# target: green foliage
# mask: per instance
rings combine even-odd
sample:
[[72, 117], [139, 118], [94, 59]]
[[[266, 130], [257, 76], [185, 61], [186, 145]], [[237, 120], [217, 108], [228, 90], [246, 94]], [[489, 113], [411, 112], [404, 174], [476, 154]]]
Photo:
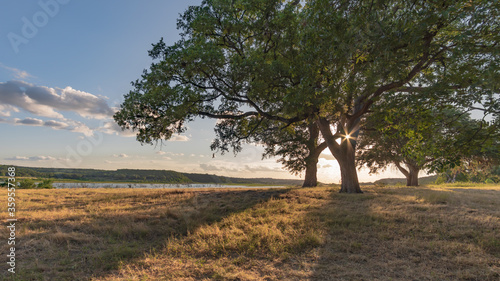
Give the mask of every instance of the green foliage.
[[[301, 162], [312, 151], [304, 148], [305, 142], [287, 142], [297, 135], [288, 133], [286, 128], [303, 128], [310, 121], [315, 122], [331, 152], [339, 162], [343, 182], [342, 191], [360, 192], [354, 165], [354, 159], [361, 118], [368, 118], [371, 107], [377, 104], [382, 113], [394, 107], [383, 105], [392, 93], [406, 93], [412, 96], [421, 96], [424, 103], [435, 103], [470, 107], [477, 102], [492, 101], [498, 90], [498, 79], [492, 79], [498, 72], [499, 13], [496, 1], [473, 0], [449, 1], [419, 1], [409, 4], [403, 1], [368, 1], [322, 0], [306, 1], [304, 8], [294, 1], [206, 0], [199, 6], [192, 6], [179, 18], [178, 25], [183, 38], [169, 47], [161, 39], [149, 53], [154, 62], [137, 81], [114, 117], [121, 127], [136, 130], [138, 142], [147, 143], [168, 140], [172, 135], [186, 131], [185, 124], [198, 117], [219, 119], [218, 127], [227, 138], [213, 143], [211, 148], [239, 152], [241, 142], [260, 142], [268, 147], [269, 155], [283, 156], [283, 162], [292, 172], [302, 168], [290, 162], [295, 159]], [[416, 131], [406, 131], [409, 147], [424, 147], [425, 138]], [[276, 132], [284, 146], [273, 146], [274, 139], [268, 137], [266, 127], [270, 123], [281, 129]], [[425, 160], [425, 155], [412, 155], [419, 162]], [[403, 152], [410, 155], [419, 150], [407, 148]], [[497, 108], [484, 103], [488, 110]], [[335, 141], [340, 138], [345, 139], [339, 144]], [[353, 136], [346, 142], [345, 135]]]
[[[494, 151], [498, 145], [497, 141], [498, 133], [495, 127], [484, 121], [472, 119], [466, 109], [445, 105], [426, 104], [424, 95], [407, 95], [399, 93], [388, 96], [388, 99], [383, 99], [373, 106], [373, 110], [364, 123], [365, 129], [360, 139], [357, 162], [358, 166], [366, 166], [374, 173], [392, 164], [397, 166], [405, 174], [403, 165], [421, 170], [426, 170], [432, 172], [441, 172], [452, 169], [472, 157], [493, 158], [498, 157], [498, 153]], [[467, 178], [467, 176], [457, 173], [452, 177]], [[449, 182], [449, 179], [440, 178], [437, 182]]]
[[319, 127], [313, 122], [298, 122], [284, 127], [280, 122], [275, 122], [268, 120], [257, 120], [254, 118], [240, 120], [225, 120], [218, 123], [215, 127], [216, 137], [211, 146], [213, 150], [218, 150], [222, 153], [228, 152], [231, 148], [235, 154], [242, 149], [241, 142], [265, 144], [265, 151], [262, 158], [279, 156], [277, 161], [283, 164], [284, 168], [297, 175], [301, 173], [309, 167], [316, 166], [320, 154], [326, 147], [326, 143], [320, 141]]
[[24, 189], [33, 189], [37, 187], [37, 186], [34, 180], [30, 179], [24, 179], [20, 181], [19, 182], [19, 188]]
[[[442, 172], [436, 182], [437, 184], [446, 183], [462, 182], [485, 183], [489, 183], [491, 184], [500, 182], [500, 174], [497, 170], [499, 166], [492, 166], [491, 162], [499, 162], [494, 159], [488, 159], [481, 163], [476, 160], [472, 160], [471, 162], [465, 161], [462, 164], [451, 169], [448, 169]], [[472, 159], [477, 158], [478, 157], [472, 157]]]
[[36, 187], [36, 188], [43, 189], [50, 189], [54, 188], [52, 184], [53, 182], [53, 180], [51, 179], [45, 179], [43, 180], [41, 181], [43, 182], [38, 183]]
[[52, 184], [54, 180], [50, 179], [44, 179], [40, 182], [37, 183], [35, 180], [31, 179], [27, 178], [29, 179], [23, 179], [18, 182], [18, 188], [23, 189], [50, 189], [54, 188]]

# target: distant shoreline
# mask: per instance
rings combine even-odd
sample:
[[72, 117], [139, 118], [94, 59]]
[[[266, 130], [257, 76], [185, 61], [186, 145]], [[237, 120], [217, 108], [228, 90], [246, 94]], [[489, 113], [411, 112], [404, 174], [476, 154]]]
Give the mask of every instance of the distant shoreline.
[[90, 182], [81, 183], [59, 182], [54, 182], [53, 185], [56, 189], [88, 188], [130, 188], [137, 189], [141, 188], [146, 189], [174, 189], [179, 188], [183, 189], [196, 188], [287, 188], [283, 185], [242, 185], [220, 184], [189, 183], [183, 184], [176, 184], [144, 183], [112, 183]]

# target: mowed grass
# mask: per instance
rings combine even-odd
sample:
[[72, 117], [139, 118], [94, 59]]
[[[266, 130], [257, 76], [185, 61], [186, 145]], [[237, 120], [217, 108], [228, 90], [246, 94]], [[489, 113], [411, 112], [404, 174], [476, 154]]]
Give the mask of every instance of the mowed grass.
[[[271, 189], [211, 189], [189, 190], [107, 189], [16, 190], [17, 216], [16, 275], [7, 274], [5, 262], [0, 278], [4, 280], [470, 280], [500, 280], [500, 186], [486, 185], [452, 185], [448, 186], [396, 187], [363, 187], [365, 193], [356, 195], [338, 194], [338, 187]], [[1, 245], [2, 253], [8, 253], [7, 239]], [[0, 237], [8, 237], [7, 228], [1, 228]], [[1, 199], [0, 204], [6, 206], [6, 194]], [[2, 212], [2, 220], [7, 219], [6, 213]]]

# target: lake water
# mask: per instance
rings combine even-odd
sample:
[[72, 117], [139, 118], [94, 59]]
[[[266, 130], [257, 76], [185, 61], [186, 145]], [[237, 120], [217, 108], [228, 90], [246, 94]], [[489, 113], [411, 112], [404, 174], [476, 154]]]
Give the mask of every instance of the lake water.
[[153, 184], [131, 183], [56, 183], [58, 182], [52, 184], [56, 189], [69, 188], [147, 188], [152, 189], [171, 188], [282, 188], [286, 186], [257, 186], [235, 185], [207, 184]]

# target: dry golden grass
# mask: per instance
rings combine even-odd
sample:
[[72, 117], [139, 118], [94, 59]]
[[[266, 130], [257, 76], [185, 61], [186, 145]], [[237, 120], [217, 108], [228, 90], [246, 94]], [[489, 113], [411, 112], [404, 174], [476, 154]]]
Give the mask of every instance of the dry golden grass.
[[[364, 187], [365, 193], [360, 195], [337, 194], [338, 187], [325, 187], [306, 189], [227, 189], [177, 190], [110, 189], [18, 190], [17, 272], [14, 279], [4, 270], [0, 276], [6, 280], [277, 280], [500, 280], [500, 186], [456, 186], [400, 187]], [[7, 229], [1, 228], [0, 237], [8, 237]], [[6, 206], [6, 196], [1, 196], [0, 204]], [[7, 242], [1, 245], [3, 254], [7, 251]], [[6, 219], [6, 213], [2, 211], [2, 219]]]

